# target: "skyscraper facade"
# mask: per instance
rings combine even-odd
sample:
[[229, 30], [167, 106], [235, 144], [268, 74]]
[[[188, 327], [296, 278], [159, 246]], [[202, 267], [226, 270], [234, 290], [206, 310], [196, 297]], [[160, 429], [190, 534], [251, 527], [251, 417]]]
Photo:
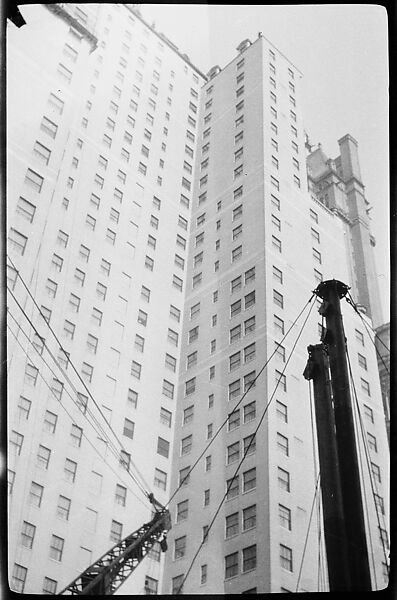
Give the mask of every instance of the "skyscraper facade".
[[[172, 42], [145, 22], [135, 5], [22, 5], [25, 26], [8, 23], [8, 176], [7, 249], [9, 481], [9, 581], [13, 590], [35, 593], [57, 593], [117, 541], [151, 519], [148, 490], [163, 504], [170, 502], [172, 524], [165, 561], [157, 545], [121, 589], [121, 593], [222, 593], [308, 591], [327, 588], [314, 421], [308, 384], [302, 375], [307, 359], [306, 346], [318, 342], [323, 323], [312, 291], [322, 279], [339, 279], [349, 285], [360, 312], [344, 303], [345, 327], [360, 414], [367, 441], [359, 443], [365, 489], [367, 529], [374, 589], [384, 586], [387, 560], [388, 486], [387, 443], [375, 351], [365, 329], [379, 324], [370, 230], [355, 141], [350, 134], [339, 140], [340, 156], [330, 161], [321, 149], [311, 150], [303, 127], [300, 71], [261, 34], [253, 43], [246, 39], [237, 47], [237, 56], [223, 68], [216, 66], [205, 76]], [[376, 497], [372, 495], [365, 457], [369, 460]]]
[[[378, 308], [371, 304], [366, 273], [370, 271], [370, 241], [355, 141], [350, 135], [339, 141], [341, 156], [330, 162], [319, 147], [306, 157], [308, 145], [304, 130], [301, 106], [301, 72], [261, 34], [253, 43], [246, 39], [237, 47], [238, 55], [222, 69], [214, 66], [202, 91], [189, 250], [183, 328], [171, 489], [179, 489], [171, 504], [174, 525], [169, 538], [172, 547], [167, 554], [163, 593], [248, 593], [327, 590], [321, 522], [313, 513], [319, 474], [315, 448], [315, 427], [308, 386], [302, 375], [307, 358], [306, 347], [318, 342], [323, 328], [317, 300], [305, 324], [296, 319], [320, 281], [337, 278], [350, 285], [353, 298], [364, 296], [368, 314]], [[373, 473], [377, 476], [379, 517], [387, 519], [387, 446], [375, 352], [362, 323], [371, 323], [363, 312], [357, 315], [347, 303], [343, 308], [354, 382], [358, 382], [358, 400], [368, 438]], [[368, 505], [366, 516], [371, 555], [372, 586], [384, 587], [387, 556], [385, 525], [378, 522], [364, 457], [363, 474]], [[368, 234], [366, 239], [355, 233], [355, 226]], [[360, 441], [360, 457], [366, 454]]]
[[[58, 592], [112, 545], [150, 519], [152, 507], [141, 490], [153, 490], [156, 498], [164, 504], [168, 497], [176, 386], [181, 331], [191, 195], [194, 175], [194, 154], [199, 91], [205, 77], [164, 37], [147, 25], [136, 10], [126, 5], [67, 5], [21, 6], [21, 12], [26, 24], [19, 28], [8, 22], [8, 155], [7, 270], [9, 414], [9, 576], [12, 589], [31, 593]], [[128, 583], [126, 591], [156, 593], [160, 575], [160, 553], [158, 548]]]

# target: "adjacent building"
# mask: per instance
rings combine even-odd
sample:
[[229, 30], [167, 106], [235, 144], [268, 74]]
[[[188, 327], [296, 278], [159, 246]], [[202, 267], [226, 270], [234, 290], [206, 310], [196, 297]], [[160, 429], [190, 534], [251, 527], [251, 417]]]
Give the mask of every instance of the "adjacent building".
[[[371, 244], [355, 141], [349, 134], [339, 141], [341, 156], [330, 162], [320, 148], [308, 154], [301, 107], [301, 72], [261, 34], [253, 43], [245, 39], [237, 48], [237, 56], [222, 69], [214, 66], [202, 91], [187, 273], [171, 490], [181, 487], [171, 503], [174, 525], [169, 537], [172, 546], [166, 557], [163, 593], [250, 593], [327, 590], [321, 519], [311, 516], [318, 476], [313, 417], [308, 386], [302, 375], [307, 359], [307, 345], [318, 343], [323, 329], [317, 301], [298, 340], [303, 321], [294, 322], [320, 280], [336, 278], [350, 284], [352, 296], [368, 309], [360, 314], [370, 328], [369, 314], [377, 309], [374, 281], [366, 278], [372, 267]], [[373, 558], [370, 569], [374, 588], [385, 587], [387, 556], [386, 532], [388, 487], [387, 444], [375, 350], [367, 336], [362, 319], [346, 302], [343, 309], [354, 378], [374, 476], [377, 481], [377, 498], [382, 532], [379, 528], [361, 441], [360, 446], [368, 504], [367, 523]]]
[[[13, 590], [34, 593], [58, 593], [97, 557], [152, 516], [146, 493], [151, 490], [162, 504], [170, 503], [172, 523], [165, 560], [156, 546], [119, 592], [135, 594], [176, 593], [183, 582], [183, 593], [208, 594], [327, 590], [326, 563], [319, 498], [315, 429], [309, 387], [302, 375], [307, 359], [307, 345], [318, 342], [323, 329], [316, 299], [296, 321], [321, 279], [339, 279], [348, 284], [361, 312], [344, 303], [345, 327], [361, 419], [356, 414], [358, 434], [363, 427], [366, 442], [360, 440], [373, 587], [380, 590], [387, 580], [388, 528], [388, 448], [375, 349], [365, 330], [381, 324], [366, 200], [358, 162], [357, 143], [349, 134], [339, 140], [340, 156], [330, 161], [320, 147], [312, 151], [303, 127], [300, 70], [263, 36], [239, 44], [236, 57], [222, 69], [217, 66], [204, 76], [172, 42], [145, 22], [135, 5], [21, 5], [22, 28], [8, 22], [8, 147], [7, 278], [9, 398], [9, 582]], [[376, 496], [372, 496], [366, 465], [370, 467]], [[203, 541], [203, 546], [186, 578], [193, 557]], [[236, 466], [247, 451], [237, 477]]]
[[[9, 410], [9, 576], [12, 589], [33, 593], [57, 593], [112, 545], [150, 519], [152, 507], [135, 480], [164, 504], [168, 498], [172, 439], [175, 420], [175, 394], [181, 339], [199, 93], [205, 78], [172, 43], [149, 27], [130, 5], [57, 5], [20, 6], [26, 25], [8, 24], [8, 62], [7, 79], [8, 154], [7, 271]], [[156, 593], [160, 576], [160, 552], [158, 547], [120, 591], [134, 593]]]

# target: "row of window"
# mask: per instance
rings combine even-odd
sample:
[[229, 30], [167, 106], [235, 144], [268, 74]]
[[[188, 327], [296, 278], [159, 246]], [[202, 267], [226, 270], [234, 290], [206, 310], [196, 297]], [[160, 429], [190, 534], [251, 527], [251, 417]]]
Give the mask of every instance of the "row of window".
[[[78, 463], [66, 457], [63, 471], [65, 480], [73, 484], [76, 478]], [[37, 453], [37, 465], [44, 469], [48, 469], [52, 450], [40, 444]], [[24, 438], [24, 436], [13, 429], [10, 434], [10, 444], [17, 455], [21, 454]], [[155, 468], [154, 486], [165, 490], [167, 483], [167, 473]], [[52, 432], [56, 430], [57, 415], [46, 410], [45, 421], [45, 428]], [[120, 466], [124, 469], [129, 470], [130, 464], [130, 454], [122, 449], [120, 455]], [[160, 417], [169, 427], [171, 422], [171, 413], [162, 408]], [[133, 435], [134, 425], [132, 421], [126, 420], [124, 431], [127, 436]], [[10, 470], [10, 476], [12, 484], [15, 476], [14, 472]], [[158, 448], [163, 448], [162, 442], [159, 442]]]

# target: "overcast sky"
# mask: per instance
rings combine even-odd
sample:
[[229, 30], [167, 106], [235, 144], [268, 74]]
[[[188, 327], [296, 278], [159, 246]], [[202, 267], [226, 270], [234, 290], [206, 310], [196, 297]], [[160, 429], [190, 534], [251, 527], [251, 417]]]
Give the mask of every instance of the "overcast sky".
[[229, 5], [142, 4], [142, 16], [173, 41], [183, 53], [187, 53], [194, 65], [205, 73], [217, 63], [222, 68], [236, 56], [236, 46], [247, 37], [254, 41], [260, 31], [303, 72], [303, 113], [305, 128], [313, 145], [321, 141], [324, 152], [332, 159], [339, 154], [338, 139], [349, 132], [358, 142], [363, 182], [366, 188], [366, 196], [373, 208], [370, 214], [372, 219], [371, 227], [377, 241], [375, 254], [385, 321], [389, 320], [389, 167], [388, 144], [388, 61], [387, 14], [384, 8], [378, 5]]

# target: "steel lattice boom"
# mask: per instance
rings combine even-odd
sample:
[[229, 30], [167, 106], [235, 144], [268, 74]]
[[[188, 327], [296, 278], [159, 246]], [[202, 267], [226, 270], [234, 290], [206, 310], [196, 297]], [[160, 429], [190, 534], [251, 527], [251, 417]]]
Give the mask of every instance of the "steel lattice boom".
[[112, 595], [131, 574], [150, 550], [155, 542], [159, 541], [163, 551], [167, 549], [165, 533], [171, 529], [170, 515], [167, 508], [156, 512], [153, 519], [119, 542], [108, 551], [100, 558], [90, 566], [65, 588], [61, 591], [60, 595], [66, 594], [83, 595]]

